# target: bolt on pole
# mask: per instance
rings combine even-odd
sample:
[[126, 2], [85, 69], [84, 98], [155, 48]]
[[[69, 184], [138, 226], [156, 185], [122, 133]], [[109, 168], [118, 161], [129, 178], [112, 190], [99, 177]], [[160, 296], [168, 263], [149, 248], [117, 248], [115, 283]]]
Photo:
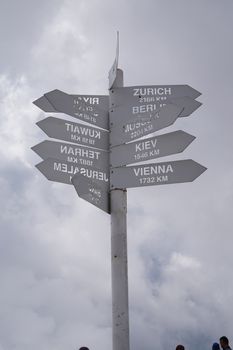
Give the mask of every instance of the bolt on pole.
[[[129, 350], [130, 347], [129, 342], [129, 317], [128, 294], [128, 274], [127, 251], [127, 193], [126, 189], [114, 189], [110, 191], [111, 219], [111, 258], [112, 266], [111, 264], [112, 276], [112, 334], [113, 350]], [[117, 121], [114, 121], [111, 114], [112, 101], [111, 97], [114, 92], [114, 88], [123, 87], [123, 71], [117, 68], [116, 79], [110, 91], [110, 147], [111, 145], [111, 129]], [[111, 148], [110, 150], [110, 165], [111, 163]]]

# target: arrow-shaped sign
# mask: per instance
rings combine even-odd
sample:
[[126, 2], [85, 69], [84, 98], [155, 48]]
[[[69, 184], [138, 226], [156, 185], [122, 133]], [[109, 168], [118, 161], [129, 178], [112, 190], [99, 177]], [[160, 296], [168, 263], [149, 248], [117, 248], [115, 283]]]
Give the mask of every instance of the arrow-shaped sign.
[[163, 103], [169, 98], [178, 98], [186, 96], [191, 98], [195, 99], [202, 94], [188, 85], [152, 85], [150, 86], [136, 86], [116, 88], [112, 88], [110, 92], [111, 95], [112, 107], [116, 107], [128, 105], [136, 106], [141, 104], [154, 103]]
[[58, 112], [67, 114], [101, 128], [108, 130], [109, 125], [108, 121], [109, 97], [104, 95], [70, 95], [56, 89], [47, 93], [43, 96], [37, 100], [32, 102], [41, 109], [46, 112]]
[[108, 187], [104, 186], [101, 185], [94, 180], [91, 180], [79, 174], [75, 174], [71, 180], [80, 198], [81, 198], [96, 206], [101, 209], [110, 214], [110, 210], [109, 189], [109, 185], [108, 183]]
[[126, 124], [121, 124], [117, 122], [118, 112], [117, 114], [117, 109], [110, 113], [111, 137], [111, 142], [110, 146], [119, 145], [142, 137], [169, 126], [173, 124], [179, 116], [183, 108], [173, 104], [168, 104], [163, 107], [150, 118], [150, 121], [140, 122], [130, 122], [130, 121]]
[[114, 168], [113, 167], [111, 171], [110, 184], [111, 189], [120, 188], [118, 189], [133, 187], [149, 186], [167, 184], [188, 182], [192, 181], [202, 174], [206, 169], [205, 167], [194, 161], [189, 159], [190, 160], [183, 160], [160, 163], [153, 163], [144, 165], [136, 166]]
[[144, 139], [118, 146], [113, 147], [110, 151], [110, 165], [113, 167], [117, 167], [133, 163], [144, 161], [182, 152], [195, 138], [195, 137], [185, 132], [180, 130], [162, 135]]
[[54, 90], [45, 94], [45, 96], [55, 109], [60, 112], [70, 115], [81, 120], [102, 128], [107, 130], [109, 126], [108, 119], [108, 110], [102, 110], [98, 107], [97, 103], [95, 107], [85, 104], [85, 97], [80, 97], [79, 99], [75, 99], [71, 96], [59, 90]]
[[48, 136], [53, 138], [75, 143], [92, 147], [99, 148], [105, 150], [109, 150], [109, 132], [82, 124], [78, 123], [74, 123], [68, 120], [59, 119], [59, 118], [48, 117], [36, 123]]
[[[72, 105], [74, 109], [74, 113], [76, 108], [78, 111], [80, 106], [82, 106], [84, 111], [89, 111], [94, 113], [97, 112], [103, 111], [108, 112], [109, 108], [109, 96], [105, 95], [76, 95], [70, 94], [72, 95], [68, 95], [72, 98]], [[55, 109], [45, 96], [43, 96], [33, 102], [34, 104], [45, 112], [59, 112], [59, 111]], [[59, 90], [52, 90], [55, 91], [61, 91]]]
[[71, 184], [71, 180], [74, 175], [78, 173], [90, 179], [93, 179], [100, 183], [105, 184], [109, 184], [109, 177], [108, 172], [103, 171], [99, 169], [94, 168], [90, 166], [75, 165], [67, 162], [55, 159], [49, 158], [36, 165], [38, 169], [48, 180], [67, 184]]
[[39, 155], [42, 159], [53, 158], [66, 161], [66, 162], [85, 166], [85, 165], [90, 166], [107, 171], [109, 168], [109, 153], [105, 151], [97, 149], [68, 143], [64, 143], [46, 140], [32, 147], [32, 150]]
[[116, 114], [117, 121], [121, 122], [130, 120], [135, 121], [143, 118], [148, 120], [152, 115], [165, 106], [170, 103], [171, 103], [183, 108], [182, 112], [180, 113], [179, 117], [186, 117], [190, 115], [198, 108], [203, 104], [189, 97], [179, 97], [177, 98], [168, 98], [166, 101], [154, 103], [148, 103], [133, 105], [129, 103], [128, 104], [111, 109], [111, 112]]

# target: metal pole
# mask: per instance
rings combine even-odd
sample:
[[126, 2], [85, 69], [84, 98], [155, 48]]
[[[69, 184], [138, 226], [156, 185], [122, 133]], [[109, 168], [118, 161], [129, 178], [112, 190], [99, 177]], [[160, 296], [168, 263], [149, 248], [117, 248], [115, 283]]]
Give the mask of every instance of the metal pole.
[[[128, 278], [127, 255], [127, 193], [126, 189], [115, 189], [110, 191], [111, 215], [111, 240], [112, 284], [112, 334], [113, 350], [129, 350], [129, 318], [128, 295]], [[123, 87], [123, 71], [117, 68], [117, 74], [116, 79], [112, 88], [110, 91], [110, 132], [115, 122], [111, 117], [111, 106], [112, 108], [111, 94], [114, 93], [114, 87]], [[111, 163], [111, 149], [110, 151], [110, 165]], [[110, 145], [111, 143], [111, 131], [110, 133]]]

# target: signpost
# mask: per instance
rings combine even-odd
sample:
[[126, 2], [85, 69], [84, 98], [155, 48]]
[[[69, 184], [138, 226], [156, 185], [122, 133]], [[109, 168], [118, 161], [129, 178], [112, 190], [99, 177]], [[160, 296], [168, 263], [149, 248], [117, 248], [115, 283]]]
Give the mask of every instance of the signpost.
[[[110, 192], [111, 220], [111, 260], [112, 282], [112, 336], [113, 350], [129, 350], [130, 345], [129, 338], [129, 320], [128, 285], [128, 270], [127, 247], [127, 190], [122, 188], [112, 189]], [[114, 113], [110, 112], [109, 116], [110, 122], [110, 142], [112, 143], [113, 136], [117, 121], [115, 118]], [[117, 68], [116, 78], [113, 86], [119, 87], [123, 86], [123, 71], [118, 69]], [[112, 103], [110, 94], [110, 104]]]
[[133, 163], [144, 161], [182, 152], [195, 138], [195, 137], [181, 130], [173, 132], [140, 140], [126, 144], [121, 145], [113, 147], [110, 152], [110, 163], [111, 167], [117, 167]]
[[123, 87], [123, 71], [118, 69], [119, 51], [119, 36], [117, 33], [117, 43], [115, 60], [109, 72], [109, 96], [101, 95], [71, 95], [59, 90], [54, 90], [47, 93], [33, 103], [44, 111], [52, 113], [64, 113], [81, 120], [81, 124], [50, 116], [36, 123], [50, 138], [58, 139], [59, 141], [46, 140], [31, 148], [44, 160], [35, 166], [49, 180], [73, 185], [79, 197], [111, 215], [112, 308], [112, 336], [113, 350], [129, 350], [128, 276], [127, 261], [127, 188], [169, 184], [193, 181], [205, 171], [205, 167], [190, 159], [127, 166], [126, 165], [166, 156], [184, 151], [196, 137], [181, 130], [147, 138], [145, 136], [172, 125], [177, 118], [190, 116], [201, 104], [196, 98], [200, 96], [199, 92], [188, 85], [156, 85]]

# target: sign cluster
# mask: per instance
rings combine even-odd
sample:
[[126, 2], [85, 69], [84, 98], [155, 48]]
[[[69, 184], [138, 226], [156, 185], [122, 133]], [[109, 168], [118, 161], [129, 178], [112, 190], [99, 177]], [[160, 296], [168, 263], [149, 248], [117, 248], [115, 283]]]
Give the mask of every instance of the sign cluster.
[[179, 153], [185, 150], [195, 137], [181, 130], [147, 138], [145, 136], [172, 125], [177, 119], [189, 116], [202, 104], [195, 99], [201, 94], [188, 85], [164, 85], [121, 87], [114, 87], [114, 82], [117, 76], [118, 52], [117, 48], [117, 55], [109, 74], [109, 95], [70, 95], [59, 90], [54, 90], [47, 93], [33, 103], [46, 113], [63, 113], [78, 119], [80, 123], [50, 116], [36, 123], [50, 138], [63, 141], [61, 142], [46, 140], [31, 148], [44, 160], [35, 166], [50, 180], [68, 184], [73, 184], [79, 196], [110, 214], [110, 191], [116, 189], [186, 182], [193, 181], [207, 169], [193, 160], [183, 160], [157, 163], [147, 163], [139, 165], [128, 165]]

